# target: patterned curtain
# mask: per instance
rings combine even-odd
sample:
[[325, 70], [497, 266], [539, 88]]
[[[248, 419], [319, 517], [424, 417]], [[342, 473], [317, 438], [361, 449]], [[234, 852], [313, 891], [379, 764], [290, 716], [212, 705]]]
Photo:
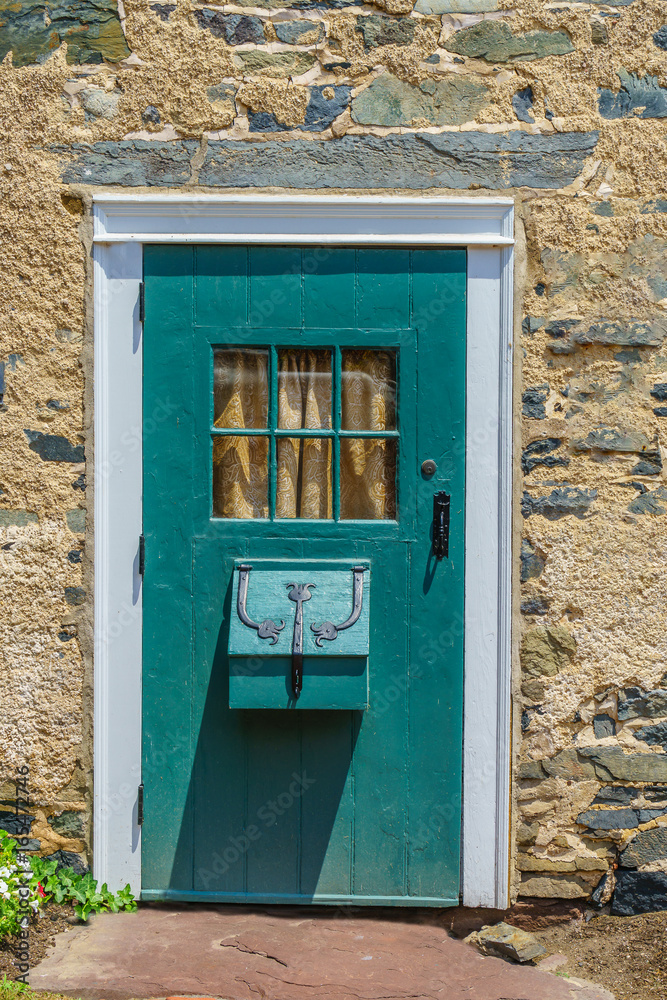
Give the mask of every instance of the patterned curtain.
[[[331, 519], [333, 515], [332, 439], [315, 435], [310, 437], [277, 436], [276, 517], [283, 518]], [[268, 482], [269, 440], [267, 436], [233, 435], [213, 439], [213, 514], [219, 517], [268, 518]], [[393, 439], [340, 438], [340, 509], [342, 519], [390, 519], [396, 517], [396, 448]], [[331, 353], [327, 350], [284, 349], [278, 352], [278, 429], [283, 430], [304, 429], [315, 431], [332, 427], [332, 386]], [[392, 352], [364, 350], [342, 351], [341, 424], [343, 430], [385, 431], [395, 429], [395, 359]], [[269, 397], [268, 354], [265, 350], [229, 349], [216, 352], [215, 371], [215, 426], [248, 430], [267, 428]]]

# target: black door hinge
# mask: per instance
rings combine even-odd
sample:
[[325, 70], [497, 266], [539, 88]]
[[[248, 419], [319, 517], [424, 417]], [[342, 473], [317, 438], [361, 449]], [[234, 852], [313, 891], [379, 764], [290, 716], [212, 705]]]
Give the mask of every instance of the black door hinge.
[[144, 576], [145, 566], [145, 537], [142, 532], [139, 539], [139, 574], [142, 578]]
[[144, 817], [144, 785], [143, 782], [138, 785], [137, 810], [137, 825], [143, 825]]
[[139, 322], [143, 324], [145, 319], [145, 283], [141, 280], [139, 287]]

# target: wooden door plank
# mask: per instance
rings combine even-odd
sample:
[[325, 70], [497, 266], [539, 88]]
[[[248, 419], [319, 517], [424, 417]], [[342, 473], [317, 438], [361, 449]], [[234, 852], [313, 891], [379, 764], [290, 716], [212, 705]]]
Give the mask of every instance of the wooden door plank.
[[[375, 329], [388, 329], [405, 328], [409, 326], [410, 307], [409, 286], [410, 251], [406, 250], [376, 249], [362, 249], [357, 251], [357, 326]], [[381, 337], [377, 344], [381, 347]]]
[[313, 248], [312, 252], [304, 249], [304, 325], [308, 328], [355, 328], [355, 294], [356, 290], [355, 269], [355, 250], [347, 249]]
[[300, 328], [303, 320], [301, 253], [300, 248], [276, 247], [250, 247], [249, 253], [250, 290], [249, 309], [249, 323], [255, 329], [282, 327], [291, 328]]
[[248, 319], [248, 248], [240, 246], [200, 246], [195, 248], [195, 321], [196, 325], [213, 326], [223, 324], [229, 327], [239, 327], [246, 326]]

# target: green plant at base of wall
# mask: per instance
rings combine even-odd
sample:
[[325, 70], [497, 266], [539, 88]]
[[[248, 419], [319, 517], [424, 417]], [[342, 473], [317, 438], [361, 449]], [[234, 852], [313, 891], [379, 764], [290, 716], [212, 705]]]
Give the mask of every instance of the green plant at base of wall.
[[73, 903], [76, 915], [83, 921], [87, 920], [90, 913], [98, 913], [105, 910], [116, 912], [123, 910], [133, 911], [137, 909], [137, 903], [128, 884], [116, 894], [109, 890], [105, 882], [100, 888], [90, 872], [83, 875], [76, 873], [72, 868], [62, 867], [59, 870], [57, 862], [39, 857], [31, 857], [30, 864], [33, 872], [42, 886], [48, 900], [52, 899], [57, 904]]

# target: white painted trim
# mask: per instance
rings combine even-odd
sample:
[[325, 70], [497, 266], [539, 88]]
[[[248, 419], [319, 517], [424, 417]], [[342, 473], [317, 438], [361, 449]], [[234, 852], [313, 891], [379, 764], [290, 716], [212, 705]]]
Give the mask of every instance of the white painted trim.
[[95, 194], [94, 235], [95, 242], [125, 242], [258, 243], [275, 242], [340, 244], [360, 241], [367, 245], [378, 243], [436, 245], [509, 245], [513, 243], [512, 231], [507, 232], [506, 218], [513, 213], [512, 199], [464, 198], [396, 198], [381, 196], [295, 196], [280, 198], [259, 195], [237, 196], [195, 195], [139, 195]]
[[462, 876], [463, 904], [502, 908], [508, 905], [510, 793], [512, 338], [513, 201], [506, 198], [419, 198], [311, 196], [252, 196], [95, 194], [95, 541], [95, 874], [115, 889], [129, 881], [135, 891], [140, 889], [140, 839], [136, 819], [136, 791], [141, 760], [141, 594], [136, 562], [141, 522], [141, 444], [141, 357], [137, 307], [142, 242], [282, 243], [455, 245], [468, 247], [468, 344], [467, 351], [465, 669]]

